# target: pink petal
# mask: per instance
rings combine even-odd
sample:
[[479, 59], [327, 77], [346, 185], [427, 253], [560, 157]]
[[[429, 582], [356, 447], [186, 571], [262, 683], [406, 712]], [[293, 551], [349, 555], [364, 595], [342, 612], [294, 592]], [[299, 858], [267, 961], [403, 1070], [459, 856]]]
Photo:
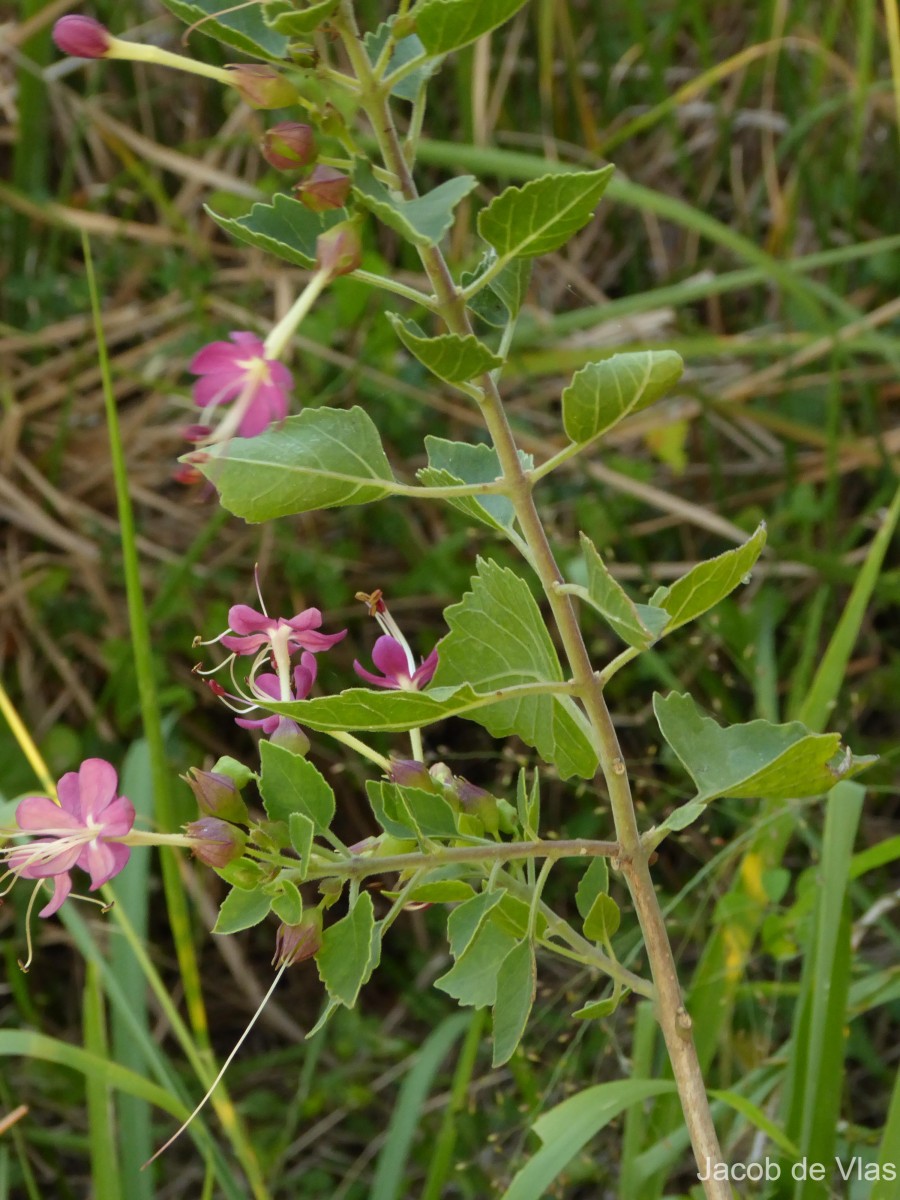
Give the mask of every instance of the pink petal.
[[292, 648], [301, 648], [314, 653], [327, 650], [342, 640], [348, 634], [346, 629], [335, 634], [328, 635], [312, 631], [292, 635], [290, 642]]
[[33, 860], [34, 847], [50, 847], [54, 845], [53, 839], [41, 839], [36, 842], [16, 848], [7, 856], [10, 869], [23, 878], [34, 879], [51, 877], [68, 871], [76, 864], [82, 845], [77, 844], [52, 853], [49, 858], [43, 857], [39, 860]]
[[88, 872], [91, 877], [90, 891], [96, 890], [121, 871], [128, 862], [131, 848], [120, 843], [110, 843], [96, 839], [83, 847], [77, 865]]
[[277, 419], [284, 415], [283, 413], [276, 416], [270, 412], [267, 405], [255, 398], [247, 408], [238, 426], [238, 436], [245, 438], [255, 437], [263, 432]]
[[67, 873], [62, 873], [56, 876], [54, 883], [54, 891], [52, 899], [45, 907], [40, 910], [38, 915], [43, 918], [51, 916], [59, 909], [72, 890], [72, 879]]
[[276, 629], [277, 624], [276, 620], [261, 613], [247, 605], [239, 604], [231, 607], [228, 614], [228, 623], [231, 630], [238, 634], [252, 634]]
[[246, 331], [234, 331], [229, 334], [230, 338], [241, 351], [240, 358], [246, 358], [248, 350], [256, 357], [265, 358], [265, 343], [254, 333]]
[[396, 639], [388, 635], [383, 635], [376, 640], [372, 653], [372, 659], [376, 666], [386, 676], [398, 680], [410, 680], [410, 669], [406, 654], [403, 648]]
[[318, 629], [322, 623], [322, 612], [317, 608], [311, 606], [284, 622], [296, 631], [304, 631], [310, 629]]
[[226, 403], [232, 401], [240, 392], [244, 383], [243, 374], [231, 372], [216, 372], [204, 376], [193, 385], [192, 396], [195, 403], [201, 408], [213, 404]]
[[430, 682], [434, 675], [439, 664], [438, 650], [435, 648], [416, 670], [413, 676], [413, 681], [419, 689], [423, 688]]
[[381, 688], [397, 690], [399, 686], [395, 680], [376, 675], [361, 666], [358, 660], [354, 660], [353, 667], [358, 676], [370, 684]]
[[280, 718], [277, 714], [273, 714], [263, 719], [253, 720], [249, 720], [241, 718], [235, 718], [235, 723], [239, 726], [246, 729], [260, 729], [267, 734], [271, 734], [278, 726]]
[[293, 375], [289, 369], [282, 363], [276, 360], [267, 360], [269, 367], [269, 373], [272, 384], [283, 392], [288, 392], [292, 390], [294, 385]]
[[188, 366], [190, 372], [196, 374], [207, 374], [213, 372], [223, 372], [241, 370], [234, 365], [244, 356], [242, 350], [228, 342], [219, 341], [209, 344], [196, 353]]
[[103, 837], [121, 837], [131, 832], [135, 819], [135, 807], [127, 797], [119, 797], [106, 807], [102, 814]]
[[98, 758], [92, 758], [84, 761], [79, 769], [79, 778], [81, 786], [81, 809], [83, 820], [93, 819], [99, 821], [105, 808], [116, 798], [118, 778], [115, 768], [108, 761]]
[[251, 655], [269, 643], [268, 635], [261, 633], [253, 635], [237, 637], [229, 635], [219, 637], [220, 644], [239, 655]]
[[258, 691], [275, 700], [280, 700], [281, 696], [280, 691], [280, 682], [277, 675], [270, 673], [263, 673], [256, 676], [253, 680], [254, 690]]
[[57, 795], [62, 808], [80, 819], [81, 815], [80, 780], [78, 772], [68, 772], [62, 776], [57, 785]]
[[293, 675], [295, 698], [299, 700], [307, 698], [315, 682], [317, 671], [317, 660], [314, 654], [304, 651], [301, 656], [300, 666], [295, 667]]
[[19, 828], [25, 831], [53, 833], [64, 830], [75, 830], [83, 828], [83, 822], [75, 814], [62, 808], [44, 796], [32, 796], [21, 800], [16, 811], [16, 820]]

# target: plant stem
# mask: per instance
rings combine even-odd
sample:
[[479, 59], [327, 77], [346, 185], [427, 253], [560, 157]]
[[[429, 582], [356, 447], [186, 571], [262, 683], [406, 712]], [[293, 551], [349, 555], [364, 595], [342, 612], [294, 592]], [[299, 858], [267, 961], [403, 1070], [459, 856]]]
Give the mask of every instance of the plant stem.
[[[593, 728], [621, 852], [617, 865], [624, 875], [638, 915], [657, 992], [656, 1014], [664, 1035], [697, 1164], [705, 1168], [723, 1161], [691, 1032], [691, 1020], [685, 1008], [672, 950], [639, 832], [627, 774], [617, 735], [584, 641], [572, 600], [556, 590], [563, 581], [532, 495], [533, 482], [519, 460], [516, 444], [494, 379], [487, 373], [483, 379], [482, 413], [495, 448], [523, 536], [555, 620], [576, 687]], [[351, 0], [342, 0], [334, 21], [360, 84], [361, 103], [370, 120], [386, 167], [396, 174], [405, 199], [414, 200], [418, 194], [406, 162], [390, 108], [378, 86], [361, 43]], [[451, 332], [463, 336], [473, 333], [464, 304], [439, 247], [420, 247], [420, 257], [438, 300], [437, 309]], [[732, 1200], [729, 1183], [707, 1177], [703, 1186], [708, 1200]]]

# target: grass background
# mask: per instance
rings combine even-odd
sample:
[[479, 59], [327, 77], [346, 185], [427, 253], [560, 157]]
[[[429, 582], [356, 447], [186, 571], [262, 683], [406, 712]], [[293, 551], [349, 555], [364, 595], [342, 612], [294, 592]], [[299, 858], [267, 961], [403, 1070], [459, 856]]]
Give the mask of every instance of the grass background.
[[[697, 0], [532, 0], [505, 30], [454, 57], [436, 80], [419, 162], [423, 183], [471, 169], [484, 184], [455, 229], [448, 253], [456, 270], [473, 265], [476, 205], [504, 186], [545, 172], [547, 161], [618, 164], [618, 184], [595, 221], [563, 253], [540, 259], [503, 388], [523, 446], [544, 455], [559, 437], [558, 395], [574, 368], [616, 348], [677, 347], [689, 367], [677, 396], [618, 428], [597, 460], [573, 465], [544, 488], [549, 524], [567, 562], [583, 528], [639, 592], [732, 545], [766, 518], [771, 549], [739, 596], [615, 678], [609, 691], [646, 823], [683, 796], [684, 779], [661, 752], [648, 705], [653, 688], [687, 687], [724, 721], [795, 718], [841, 730], [856, 752], [883, 755], [859, 794], [797, 809], [729, 801], [663, 851], [656, 869], [713, 1087], [740, 1092], [808, 1155], [900, 1159], [897, 1089], [897, 622], [900, 575], [895, 547], [873, 545], [897, 489], [900, 232], [896, 202], [900, 49], [894, 0], [765, 0], [752, 6]], [[422, 653], [442, 632], [441, 609], [464, 592], [480, 540], [452, 512], [395, 503], [248, 528], [172, 477], [191, 409], [186, 364], [197, 347], [236, 328], [265, 330], [295, 295], [303, 274], [226, 242], [202, 208], [236, 214], [283, 185], [255, 149], [266, 122], [206, 82], [134, 65], [62, 61], [48, 38], [53, 19], [88, 10], [124, 35], [176, 47], [183, 28], [154, 0], [82, 5], [22, 0], [0, 23], [0, 390], [1, 642], [3, 684], [56, 777], [93, 753], [115, 761], [136, 804], [152, 804], [101, 379], [80, 237], [89, 235], [102, 306], [171, 774], [250, 744], [191, 676], [193, 635], [218, 633], [259, 561], [269, 611], [317, 605], [351, 634], [328, 658], [325, 687], [343, 687], [373, 639], [352, 594], [380, 586]], [[142, 1176], [136, 1167], [173, 1127], [151, 1085], [190, 1107], [210, 1069], [184, 954], [196, 954], [215, 1053], [230, 1049], [269, 982], [272, 929], [212, 940], [219, 883], [206, 869], [180, 864], [189, 922], [171, 938], [157, 869], [136, 854], [109, 918], [77, 909], [64, 924], [43, 923], [35, 968], [21, 976], [22, 908], [18, 895], [0, 911], [7, 970], [0, 994], [1, 1106], [31, 1108], [0, 1142], [0, 1196], [192, 1196], [479, 1197], [500, 1193], [539, 1144], [525, 1129], [536, 1115], [590, 1083], [660, 1073], [663, 1054], [645, 1010], [627, 1003], [610, 1023], [574, 1027], [566, 1015], [590, 994], [590, 979], [546, 963], [523, 1054], [492, 1073], [481, 1017], [459, 1019], [428, 985], [446, 961], [438, 912], [412, 915], [358, 1008], [305, 1044], [322, 999], [311, 967], [291, 971], [229, 1075], [219, 1111]], [[472, 412], [400, 353], [379, 299], [343, 279], [302, 327], [293, 363], [303, 403], [363, 403], [377, 421], [393, 461], [419, 465], [424, 433], [473, 437]], [[674, 1110], [662, 1103], [614, 1125], [552, 1185], [560, 1197], [687, 1195], [693, 1181]], [[506, 788], [528, 753], [452, 722], [432, 732], [428, 748], [474, 781]], [[547, 826], [573, 836], [610, 834], [603, 798], [546, 781]], [[339, 791], [345, 840], [372, 832], [356, 769], [323, 743], [314, 752]], [[11, 730], [0, 722], [1, 793], [9, 799], [37, 785]], [[771, 1151], [758, 1127], [727, 1109], [719, 1117], [731, 1160]], [[369, 238], [371, 264], [416, 274], [389, 236]], [[549, 887], [565, 910], [576, 878], [561, 867]], [[837, 1182], [834, 1195], [882, 1198], [899, 1192]], [[617, 651], [600, 625], [589, 628], [598, 663]], [[173, 793], [176, 821], [194, 815], [187, 788]], [[195, 33], [191, 50], [218, 63], [221, 50]], [[641, 957], [626, 918], [618, 953]], [[228, 1184], [236, 1154], [251, 1182]], [[128, 920], [149, 958], [128, 950]]]

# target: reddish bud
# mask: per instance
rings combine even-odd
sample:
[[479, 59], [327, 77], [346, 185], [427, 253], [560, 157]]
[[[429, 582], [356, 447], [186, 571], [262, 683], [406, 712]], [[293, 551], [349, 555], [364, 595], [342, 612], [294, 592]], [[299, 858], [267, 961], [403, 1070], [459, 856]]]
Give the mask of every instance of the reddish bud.
[[328, 272], [331, 278], [349, 274], [361, 265], [362, 257], [362, 243], [356, 224], [351, 221], [343, 221], [318, 236], [316, 244], [316, 259], [317, 267]]
[[299, 200], [312, 211], [321, 212], [344, 207], [349, 195], [351, 182], [349, 176], [331, 167], [318, 164], [307, 179], [298, 184], [294, 190]]
[[247, 823], [249, 819], [248, 811], [233, 780], [221, 773], [190, 768], [188, 775], [182, 777], [192, 790], [202, 813], [209, 816], [232, 822]]
[[185, 828], [187, 835], [193, 840], [192, 849], [195, 856], [208, 865], [214, 868], [220, 868], [241, 857], [246, 846], [247, 836], [244, 832], [228, 822], [211, 816], [205, 816], [194, 822], [189, 823]]
[[108, 30], [97, 20], [89, 16], [77, 15], [68, 15], [59, 19], [53, 27], [52, 36], [58, 48], [67, 55], [84, 58], [102, 58], [108, 53], [112, 40]]
[[315, 955], [321, 947], [321, 914], [319, 910], [315, 910], [303, 918], [299, 925], [289, 926], [282, 923], [277, 930], [275, 952], [272, 965], [280, 967], [286, 964], [293, 965]]
[[434, 794], [438, 794], [439, 790], [433, 777], [423, 763], [414, 760], [392, 759], [388, 777], [390, 781], [404, 787], [413, 787]]
[[259, 64], [229, 64], [228, 69], [232, 77], [232, 84], [246, 103], [257, 109], [270, 109], [286, 107], [296, 103], [298, 99], [296, 88], [288, 80], [272, 67]]
[[296, 122], [281, 122], [266, 131], [260, 147], [262, 155], [269, 164], [279, 170], [291, 170], [309, 165], [314, 162], [318, 150], [313, 130], [309, 125]]

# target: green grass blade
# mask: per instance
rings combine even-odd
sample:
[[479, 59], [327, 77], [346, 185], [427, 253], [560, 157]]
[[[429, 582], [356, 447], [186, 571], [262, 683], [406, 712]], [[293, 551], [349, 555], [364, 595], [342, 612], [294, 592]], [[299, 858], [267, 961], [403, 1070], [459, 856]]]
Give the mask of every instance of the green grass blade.
[[[105, 1200], [122, 1200], [122, 1177], [119, 1166], [115, 1135], [116, 1124], [113, 1092], [105, 1079], [93, 1070], [85, 1074], [91, 1173], [94, 1185], [101, 1190]], [[83, 1038], [85, 1050], [99, 1060], [109, 1061], [109, 1048], [104, 1001], [99, 975], [95, 965], [89, 963], [83, 995]]]
[[[900, 1069], [896, 1076], [887, 1118], [883, 1133], [878, 1160], [881, 1178], [873, 1185], [870, 1200], [900, 1200], [900, 1133]], [[889, 1166], [893, 1168], [894, 1179], [888, 1179], [884, 1169]]]
[[460, 1052], [451, 1087], [451, 1094], [431, 1156], [428, 1172], [420, 1200], [439, 1200], [444, 1193], [444, 1187], [452, 1169], [453, 1152], [457, 1137], [458, 1117], [465, 1107], [486, 1020], [487, 1008], [472, 1011], [470, 1016], [468, 1030]]
[[[637, 1158], [646, 1145], [648, 1126], [647, 1114], [643, 1105], [635, 1104], [628, 1109], [625, 1116], [621, 1151], [621, 1164], [619, 1176], [619, 1200], [630, 1200], [639, 1195], [648, 1200], [652, 1200], [651, 1195], [645, 1191], [645, 1181], [636, 1168]], [[658, 1027], [651, 1002], [641, 1002], [637, 1008], [631, 1052], [631, 1079], [649, 1079], [653, 1076]]]
[[401, 1196], [410, 1193], [404, 1187], [404, 1175], [412, 1144], [421, 1127], [422, 1108], [438, 1070], [455, 1042], [470, 1023], [470, 1014], [460, 1013], [445, 1019], [427, 1038], [416, 1055], [415, 1062], [403, 1082], [388, 1127], [385, 1142], [380, 1153], [369, 1200], [398, 1200]]

